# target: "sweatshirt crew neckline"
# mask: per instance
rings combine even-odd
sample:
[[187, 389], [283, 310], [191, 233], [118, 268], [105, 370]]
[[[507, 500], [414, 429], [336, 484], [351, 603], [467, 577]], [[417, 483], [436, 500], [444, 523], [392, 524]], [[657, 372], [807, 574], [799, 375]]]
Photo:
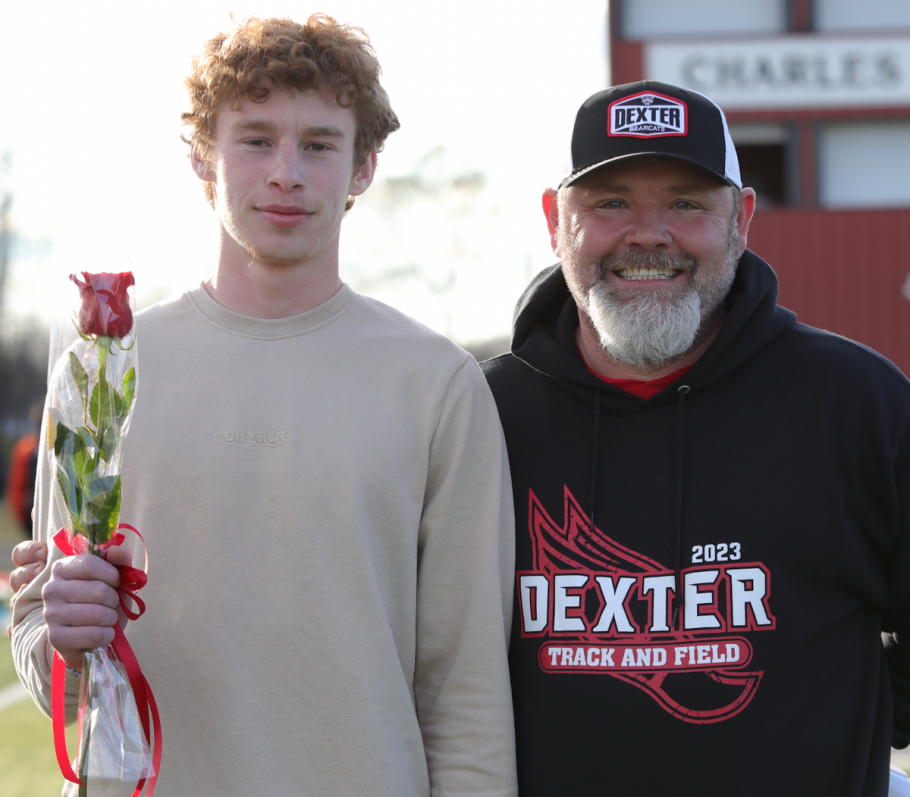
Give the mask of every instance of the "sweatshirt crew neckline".
[[193, 308], [203, 320], [227, 333], [249, 338], [262, 339], [281, 339], [305, 334], [319, 329], [334, 320], [350, 307], [357, 295], [349, 285], [343, 283], [340, 289], [327, 301], [308, 311], [288, 317], [273, 319], [258, 318], [237, 313], [219, 304], [200, 283], [197, 287], [187, 292], [187, 297]]

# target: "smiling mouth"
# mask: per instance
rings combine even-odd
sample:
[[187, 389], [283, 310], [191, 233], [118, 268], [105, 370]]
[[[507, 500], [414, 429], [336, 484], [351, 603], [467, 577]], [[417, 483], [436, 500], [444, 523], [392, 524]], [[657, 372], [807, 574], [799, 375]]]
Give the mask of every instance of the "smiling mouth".
[[671, 279], [681, 273], [681, 270], [675, 269], [644, 267], [634, 267], [614, 271], [616, 275], [625, 280], [650, 280]]
[[263, 206], [258, 209], [263, 212], [290, 216], [307, 215], [307, 211], [302, 208], [285, 206]]

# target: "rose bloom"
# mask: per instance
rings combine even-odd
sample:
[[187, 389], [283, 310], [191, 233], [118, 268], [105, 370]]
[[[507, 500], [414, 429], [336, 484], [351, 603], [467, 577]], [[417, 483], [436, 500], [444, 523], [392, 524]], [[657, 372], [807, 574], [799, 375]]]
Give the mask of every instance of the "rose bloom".
[[70, 279], [79, 287], [81, 303], [77, 321], [78, 326], [83, 335], [95, 337], [101, 336], [119, 338], [126, 336], [132, 330], [133, 318], [126, 289], [135, 284], [132, 272], [118, 273], [93, 273], [81, 272], [85, 282], [80, 281], [76, 275], [70, 275]]

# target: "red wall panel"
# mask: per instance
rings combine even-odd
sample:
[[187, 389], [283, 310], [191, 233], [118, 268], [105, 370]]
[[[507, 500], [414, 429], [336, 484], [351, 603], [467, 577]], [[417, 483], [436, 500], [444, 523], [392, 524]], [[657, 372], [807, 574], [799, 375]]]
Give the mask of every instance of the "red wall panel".
[[644, 78], [643, 59], [643, 43], [639, 41], [625, 41], [614, 37], [611, 41], [611, 85], [619, 85], [640, 80]]
[[882, 353], [910, 376], [910, 302], [903, 294], [904, 283], [910, 276], [910, 209], [835, 211], [786, 209], [757, 211], [749, 234], [749, 247], [772, 265], [780, 281], [779, 303], [797, 312], [800, 321], [854, 339]]

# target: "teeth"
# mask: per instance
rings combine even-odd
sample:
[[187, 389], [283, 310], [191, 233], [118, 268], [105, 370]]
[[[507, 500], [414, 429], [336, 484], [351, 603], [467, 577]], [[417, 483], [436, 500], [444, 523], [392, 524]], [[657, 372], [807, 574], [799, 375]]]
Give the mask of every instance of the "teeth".
[[661, 269], [636, 267], [638, 268], [632, 268], [620, 270], [616, 272], [621, 278], [628, 280], [667, 279], [674, 277], [679, 273], [677, 270], [669, 269]]

